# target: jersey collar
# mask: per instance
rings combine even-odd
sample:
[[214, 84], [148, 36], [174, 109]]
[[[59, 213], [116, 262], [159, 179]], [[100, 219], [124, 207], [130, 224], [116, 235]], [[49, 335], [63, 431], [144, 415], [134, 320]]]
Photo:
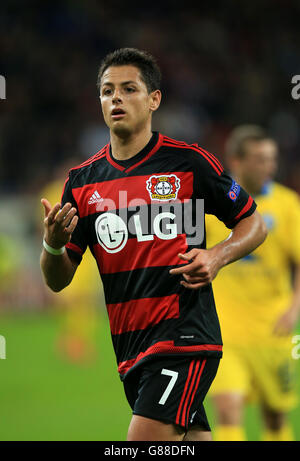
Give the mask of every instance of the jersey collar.
[[113, 157], [111, 150], [111, 144], [109, 143], [106, 148], [106, 157], [108, 162], [115, 168], [126, 173], [131, 171], [147, 160], [153, 155], [157, 152], [161, 145], [163, 140], [163, 136], [158, 132], [154, 132], [150, 140], [146, 146], [138, 153], [129, 159], [125, 160], [118, 160]]

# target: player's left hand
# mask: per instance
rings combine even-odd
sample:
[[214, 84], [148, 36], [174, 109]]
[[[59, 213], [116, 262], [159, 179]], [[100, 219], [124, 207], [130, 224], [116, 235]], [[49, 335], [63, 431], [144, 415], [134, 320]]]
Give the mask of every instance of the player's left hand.
[[186, 265], [170, 270], [170, 274], [175, 275], [182, 275], [185, 279], [180, 282], [185, 288], [192, 289], [198, 289], [212, 282], [212, 281], [216, 276], [219, 270], [222, 266], [220, 263], [217, 252], [214, 248], [207, 250], [197, 249], [195, 248], [184, 254], [179, 253], [177, 257], [188, 262]]
[[273, 331], [275, 335], [281, 336], [285, 336], [291, 334], [295, 327], [297, 323], [299, 317], [299, 313], [297, 309], [293, 307], [292, 307], [285, 311], [284, 313], [278, 320], [275, 326]]

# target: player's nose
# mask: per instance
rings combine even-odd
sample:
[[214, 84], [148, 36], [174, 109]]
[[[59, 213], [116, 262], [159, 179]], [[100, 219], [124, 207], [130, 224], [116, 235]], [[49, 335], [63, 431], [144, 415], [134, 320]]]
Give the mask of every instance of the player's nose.
[[120, 103], [122, 101], [121, 98], [120, 93], [118, 89], [115, 89], [113, 95], [112, 102], [115, 103]]

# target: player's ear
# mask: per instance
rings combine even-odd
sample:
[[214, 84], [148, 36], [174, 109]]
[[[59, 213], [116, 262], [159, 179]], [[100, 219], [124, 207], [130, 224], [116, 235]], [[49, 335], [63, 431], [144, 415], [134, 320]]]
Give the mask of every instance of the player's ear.
[[161, 101], [162, 95], [160, 90], [154, 90], [150, 95], [150, 110], [154, 112], [155, 111], [159, 108]]

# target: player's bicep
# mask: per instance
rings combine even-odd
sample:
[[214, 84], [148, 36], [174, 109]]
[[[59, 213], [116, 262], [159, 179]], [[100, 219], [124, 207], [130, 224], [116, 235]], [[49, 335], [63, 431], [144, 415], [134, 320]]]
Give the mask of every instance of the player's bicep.
[[206, 213], [215, 215], [220, 220], [229, 228], [233, 228], [241, 220], [253, 214], [256, 208], [256, 204], [253, 199], [225, 170], [222, 174], [217, 176], [212, 173], [207, 177], [207, 183], [208, 195], [205, 208]]

